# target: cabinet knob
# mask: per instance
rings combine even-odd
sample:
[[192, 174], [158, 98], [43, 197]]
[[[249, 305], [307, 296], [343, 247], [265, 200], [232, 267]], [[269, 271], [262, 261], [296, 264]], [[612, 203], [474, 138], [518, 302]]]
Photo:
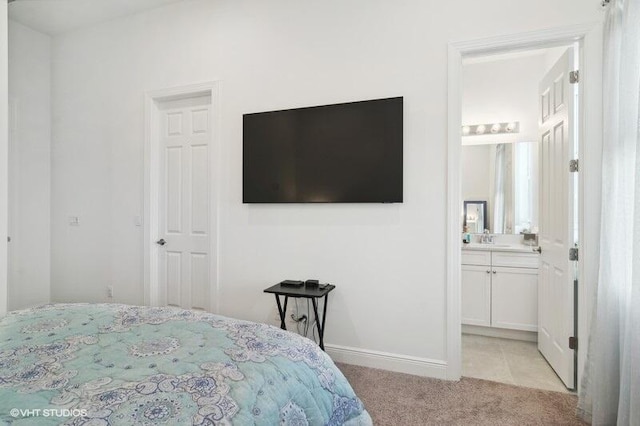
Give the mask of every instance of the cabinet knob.
[[486, 273], [488, 274], [492, 271], [489, 270], [487, 270]]
[[493, 273], [494, 274], [498, 273], [494, 270]]

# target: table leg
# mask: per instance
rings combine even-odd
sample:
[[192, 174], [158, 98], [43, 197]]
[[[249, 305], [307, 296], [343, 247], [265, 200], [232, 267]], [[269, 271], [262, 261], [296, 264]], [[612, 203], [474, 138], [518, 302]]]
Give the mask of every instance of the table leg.
[[283, 309], [280, 302], [279, 295], [275, 294], [274, 295], [276, 299], [278, 309], [281, 321], [281, 329], [286, 330], [286, 326], [285, 322], [286, 316], [286, 311], [288, 300], [288, 296], [285, 296], [284, 311]]
[[[319, 345], [322, 350], [324, 350], [323, 338], [324, 324], [324, 317], [322, 323], [321, 325], [321, 323], [318, 312], [317, 306], [317, 302], [316, 298], [311, 298], [312, 303], [314, 311], [316, 325], [317, 327], [319, 338]], [[326, 299], [325, 301], [325, 315], [326, 313]]]
[[323, 336], [325, 328], [326, 315], [328, 300], [328, 293], [326, 293], [324, 299], [323, 313], [322, 322], [322, 337], [320, 338], [323, 338]]

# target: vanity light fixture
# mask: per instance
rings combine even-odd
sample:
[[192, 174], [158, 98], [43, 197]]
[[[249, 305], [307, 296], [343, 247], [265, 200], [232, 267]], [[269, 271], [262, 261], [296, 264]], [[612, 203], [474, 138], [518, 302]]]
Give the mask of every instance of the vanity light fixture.
[[519, 123], [515, 122], [511, 122], [506, 124], [505, 129], [506, 132], [510, 133], [519, 131]]
[[519, 133], [519, 122], [515, 121], [516, 122], [512, 122], [490, 123], [486, 124], [466, 125], [462, 126], [462, 136], [470, 136], [490, 134], [498, 134]]

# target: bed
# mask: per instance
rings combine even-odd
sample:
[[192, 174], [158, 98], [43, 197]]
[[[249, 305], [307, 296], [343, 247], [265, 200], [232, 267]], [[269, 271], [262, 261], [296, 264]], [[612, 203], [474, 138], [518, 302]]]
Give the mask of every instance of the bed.
[[53, 304], [10, 313], [0, 320], [0, 424], [36, 424], [113, 425], [371, 425], [371, 419], [347, 381], [328, 356], [308, 339], [272, 326], [233, 319], [207, 313], [170, 308], [143, 307], [111, 304]]

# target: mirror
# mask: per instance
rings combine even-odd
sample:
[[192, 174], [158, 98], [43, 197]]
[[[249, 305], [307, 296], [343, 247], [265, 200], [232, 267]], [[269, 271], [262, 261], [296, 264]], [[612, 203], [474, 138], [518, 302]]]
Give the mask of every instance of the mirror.
[[487, 202], [485, 201], [464, 201], [464, 228], [466, 232], [475, 233], [483, 233], [487, 225], [486, 220], [487, 214], [486, 216]]
[[[485, 222], [484, 227], [478, 227], [476, 222], [474, 229], [469, 225], [468, 232], [481, 234], [485, 228], [495, 234], [517, 234], [525, 232], [537, 232], [538, 220], [538, 151], [537, 142], [519, 142], [513, 143], [462, 145], [462, 200], [486, 200], [486, 209], [483, 216]], [[464, 223], [467, 224], [467, 201], [465, 201]], [[478, 201], [469, 201], [469, 203], [478, 203]]]

